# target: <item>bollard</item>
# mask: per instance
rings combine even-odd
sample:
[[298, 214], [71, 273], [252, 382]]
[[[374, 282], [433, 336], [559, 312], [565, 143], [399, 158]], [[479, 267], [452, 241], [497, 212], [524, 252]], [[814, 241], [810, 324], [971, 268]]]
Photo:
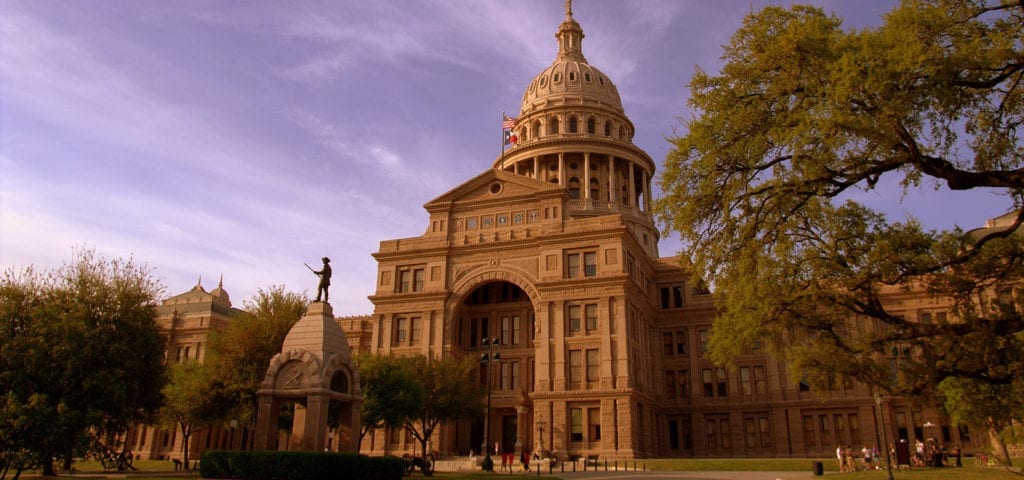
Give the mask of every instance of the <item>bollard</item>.
[[604, 463], [604, 467], [605, 471], [608, 471], [608, 465], [607, 458]]

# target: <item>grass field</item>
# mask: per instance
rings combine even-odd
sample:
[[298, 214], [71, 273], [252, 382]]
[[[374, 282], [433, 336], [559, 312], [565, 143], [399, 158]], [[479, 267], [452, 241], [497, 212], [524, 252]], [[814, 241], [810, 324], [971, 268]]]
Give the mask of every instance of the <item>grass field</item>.
[[[828, 475], [838, 480], [886, 480], [886, 470], [838, 474], [834, 459], [808, 459], [776, 458], [769, 459], [636, 459], [637, 468], [660, 471], [787, 471], [810, 472], [814, 461], [821, 461]], [[1022, 475], [1000, 467], [975, 467], [973, 459], [965, 459], [965, 468], [898, 470], [893, 472], [895, 480], [974, 480], [1023, 479]], [[128, 478], [135, 480], [179, 480], [199, 477], [195, 473], [190, 477], [174, 472], [172, 461], [138, 460], [132, 465], [137, 468]], [[434, 477], [446, 480], [463, 480], [495, 478], [496, 473], [484, 472], [438, 472]], [[75, 473], [90, 474], [104, 473], [102, 466], [96, 461], [78, 461], [74, 463]], [[1019, 471], [1024, 462], [1024, 458], [1014, 458], [1015, 471]], [[107, 478], [120, 480], [125, 478], [124, 474], [109, 473]], [[553, 475], [543, 474], [542, 478], [554, 480], [559, 478], [557, 468]], [[422, 477], [417, 473], [412, 478]], [[609, 469], [615, 464], [609, 462]]]

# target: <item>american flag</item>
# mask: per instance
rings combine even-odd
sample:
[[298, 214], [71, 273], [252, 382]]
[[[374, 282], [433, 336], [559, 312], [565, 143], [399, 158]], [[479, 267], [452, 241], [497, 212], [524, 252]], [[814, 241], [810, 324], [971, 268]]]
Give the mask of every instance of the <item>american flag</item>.
[[516, 127], [517, 118], [510, 117], [506, 115], [503, 115], [502, 128], [505, 129], [510, 129]]

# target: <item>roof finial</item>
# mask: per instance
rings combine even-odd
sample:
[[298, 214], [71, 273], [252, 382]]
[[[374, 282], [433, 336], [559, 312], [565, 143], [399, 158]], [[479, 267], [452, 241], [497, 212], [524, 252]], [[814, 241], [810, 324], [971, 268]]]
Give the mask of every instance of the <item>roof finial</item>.
[[572, 0], [566, 0], [564, 4], [567, 19], [572, 17], [572, 8], [571, 6]]
[[218, 284], [218, 288], [223, 288], [223, 273], [222, 275], [221, 273], [219, 282]]
[[201, 274], [198, 278], [197, 285], [201, 287]]

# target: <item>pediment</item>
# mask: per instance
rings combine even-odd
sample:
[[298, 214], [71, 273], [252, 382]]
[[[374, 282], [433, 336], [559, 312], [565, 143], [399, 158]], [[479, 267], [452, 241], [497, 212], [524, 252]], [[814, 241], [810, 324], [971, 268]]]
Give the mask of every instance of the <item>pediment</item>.
[[495, 169], [490, 169], [465, 182], [424, 205], [428, 210], [453, 204], [463, 204], [483, 202], [497, 202], [543, 194], [556, 195], [565, 193], [565, 189], [559, 185]]

